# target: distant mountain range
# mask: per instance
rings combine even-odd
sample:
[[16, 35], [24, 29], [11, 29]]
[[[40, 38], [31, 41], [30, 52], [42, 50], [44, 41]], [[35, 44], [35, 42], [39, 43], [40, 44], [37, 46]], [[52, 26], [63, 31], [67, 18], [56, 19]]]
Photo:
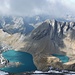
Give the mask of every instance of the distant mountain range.
[[[19, 33], [27, 35], [28, 34], [35, 28], [39, 26], [40, 24], [41, 23], [46, 20], [49, 19], [53, 19], [51, 16], [47, 15], [35, 15], [37, 16], [30, 17], [26, 16], [28, 17], [16, 16], [1, 16], [0, 19], [0, 29], [4, 29], [2, 30], [10, 34]], [[58, 21], [62, 21], [69, 22], [71, 19], [69, 16], [61, 18], [54, 18]], [[73, 18], [72, 19], [74, 21]]]
[[0, 18], [0, 29], [3, 29], [3, 31], [9, 33], [10, 34], [19, 33], [27, 35], [28, 34], [34, 29], [34, 27], [30, 25], [26, 22], [24, 20], [22, 17], [16, 17], [8, 16], [10, 17], [3, 16], [5, 17]]

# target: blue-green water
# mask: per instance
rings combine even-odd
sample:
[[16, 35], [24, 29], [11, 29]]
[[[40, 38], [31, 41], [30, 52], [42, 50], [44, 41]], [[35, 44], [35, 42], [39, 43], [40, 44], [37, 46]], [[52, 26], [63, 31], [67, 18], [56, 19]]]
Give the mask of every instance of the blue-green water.
[[68, 57], [64, 55], [52, 54], [54, 56], [58, 58], [63, 62], [61, 63], [65, 63], [69, 61], [69, 57]]
[[3, 52], [3, 57], [7, 59], [11, 62], [19, 62], [23, 64], [17, 67], [16, 66], [12, 67], [9, 67], [1, 68], [1, 70], [6, 71], [12, 73], [16, 73], [29, 71], [33, 71], [37, 69], [33, 62], [33, 58], [31, 54], [24, 52], [17, 51], [11, 50], [10, 50], [6, 52]]

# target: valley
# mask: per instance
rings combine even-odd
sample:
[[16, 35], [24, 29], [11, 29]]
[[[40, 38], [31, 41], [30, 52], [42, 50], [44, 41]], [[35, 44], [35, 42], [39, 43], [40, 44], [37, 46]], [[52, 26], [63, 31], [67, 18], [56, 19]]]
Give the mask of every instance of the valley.
[[[14, 51], [20, 52], [18, 51], [30, 53], [33, 57], [33, 61], [34, 65], [37, 67], [37, 70], [46, 71], [50, 68], [48, 67], [51, 66], [55, 68], [58, 68], [64, 70], [62, 69], [73, 70], [74, 72], [75, 68], [75, 65], [74, 67], [75, 61], [74, 63], [75, 59], [74, 61], [75, 47], [75, 22], [66, 22], [62, 21], [50, 20], [46, 20], [42, 22], [30, 32], [28, 34], [24, 31], [21, 33], [17, 31], [14, 33], [11, 32], [13, 31], [9, 31], [9, 27], [10, 26], [6, 27], [7, 25], [6, 23], [4, 27], [8, 28], [7, 29], [5, 32], [3, 27], [2, 29], [1, 27], [0, 32], [0, 50], [2, 55], [2, 52], [7, 52], [11, 50], [16, 50]], [[20, 26], [24, 24], [20, 23], [24, 20], [19, 21], [19, 20], [20, 18], [18, 19], [18, 17], [16, 22], [15, 24], [16, 25], [12, 25], [12, 29], [14, 26], [17, 27], [18, 23], [17, 24], [18, 20], [19, 22]], [[60, 55], [64, 57], [65, 55], [65, 58], [63, 58], [59, 56], [59, 57], [55, 55], [59, 55]], [[66, 62], [62, 63], [62, 62], [61, 58]], [[18, 27], [17, 29], [19, 30], [22, 29]], [[31, 29], [28, 26], [29, 30]], [[9, 22], [8, 25], [10, 24]], [[25, 29], [24, 26], [23, 28]], [[52, 55], [53, 53], [54, 55]], [[15, 64], [16, 66], [16, 63]]]

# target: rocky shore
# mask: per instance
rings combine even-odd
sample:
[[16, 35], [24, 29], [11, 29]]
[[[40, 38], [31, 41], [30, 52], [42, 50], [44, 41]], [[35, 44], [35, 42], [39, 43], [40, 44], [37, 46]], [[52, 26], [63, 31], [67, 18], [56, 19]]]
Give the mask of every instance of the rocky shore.
[[0, 55], [0, 68], [5, 67], [9, 62], [9, 61], [5, 59], [2, 55], [1, 53]]
[[16, 66], [17, 67], [21, 65], [21, 63], [19, 62], [11, 62], [3, 57], [1, 53], [0, 55], [0, 68], [9, 67], [10, 67]]

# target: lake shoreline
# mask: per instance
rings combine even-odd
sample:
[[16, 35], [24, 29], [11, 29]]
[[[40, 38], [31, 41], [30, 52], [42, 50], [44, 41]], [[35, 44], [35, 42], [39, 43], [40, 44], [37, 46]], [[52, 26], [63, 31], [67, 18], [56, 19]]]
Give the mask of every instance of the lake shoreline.
[[[32, 55], [26, 52], [16, 51], [15, 50], [8, 50], [8, 51], [6, 51], [3, 53], [3, 56], [5, 59], [9, 60], [8, 66], [10, 66], [10, 67], [8, 67], [7, 66], [3, 68], [4, 71], [8, 70], [9, 69], [9, 71], [6, 72], [9, 72], [11, 70], [11, 73], [12, 71], [15, 72], [19, 70], [19, 72], [22, 71], [22, 70], [20, 70], [20, 68], [23, 69], [23, 72], [25, 72], [24, 70], [26, 70], [25, 68], [25, 64], [33, 66], [33, 68], [29, 66], [31, 68], [29, 68], [26, 66], [27, 70], [29, 69], [29, 71], [33, 70], [34, 71], [34, 68], [36, 70], [36, 68], [33, 62], [33, 58], [32, 58]], [[11, 62], [14, 62], [14, 63], [11, 63]], [[26, 56], [28, 56], [27, 58]], [[13, 66], [12, 68], [11, 66]], [[29, 61], [27, 62], [27, 61]], [[19, 62], [21, 62], [19, 63]], [[23, 63], [21, 64], [21, 63]], [[24, 63], [26, 63], [24, 64]], [[22, 67], [24, 67], [22, 68]], [[11, 67], [11, 68], [10, 68]]]

